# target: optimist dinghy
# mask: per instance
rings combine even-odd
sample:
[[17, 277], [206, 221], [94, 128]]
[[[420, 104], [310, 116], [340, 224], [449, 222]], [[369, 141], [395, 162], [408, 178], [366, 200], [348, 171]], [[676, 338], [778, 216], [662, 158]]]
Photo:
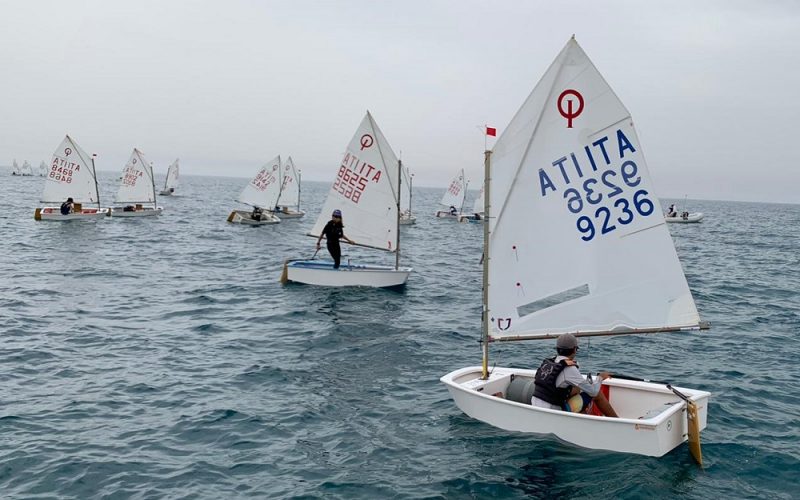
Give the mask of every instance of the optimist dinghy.
[[552, 435], [580, 447], [660, 457], [690, 438], [690, 450], [700, 463], [699, 433], [706, 425], [710, 393], [620, 377], [604, 380], [603, 389], [620, 419], [541, 408], [530, 405], [535, 370], [498, 367], [489, 371], [490, 342], [556, 338], [567, 332], [579, 337], [693, 330], [701, 328], [701, 321], [659, 206], [631, 116], [573, 37], [554, 61], [493, 148], [485, 153], [485, 207], [483, 277], [483, 365], [459, 369], [441, 377], [458, 407], [467, 415], [496, 427], [512, 431]]
[[309, 235], [318, 239], [333, 210], [338, 209], [342, 212], [346, 234], [358, 246], [395, 253], [395, 266], [364, 264], [354, 264], [345, 259], [339, 269], [334, 269], [332, 261], [304, 260], [290, 260], [285, 263], [281, 282], [290, 281], [322, 286], [347, 286], [392, 287], [404, 285], [413, 269], [399, 266], [400, 237], [399, 232], [401, 177], [402, 164], [397, 158], [369, 112], [368, 111], [349, 144], [321, 213]]
[[484, 219], [484, 187], [482, 186], [480, 190], [479, 195], [476, 199], [473, 205], [473, 214], [463, 214], [459, 215], [458, 220], [459, 222], [482, 223]]
[[463, 168], [461, 169], [452, 180], [447, 190], [440, 201], [440, 205], [450, 208], [443, 210], [439, 210], [434, 214], [438, 218], [458, 219], [462, 212], [463, 206], [465, 202], [468, 184], [465, 177]]
[[168, 168], [168, 170], [165, 181], [164, 187], [159, 193], [160, 195], [165, 196], [169, 196], [173, 195], [179, 183], [179, 159], [176, 159]]
[[400, 207], [401, 211], [399, 225], [412, 225], [416, 224], [416, 216], [414, 216], [411, 208], [412, 202], [412, 188], [413, 174], [409, 173], [408, 168], [403, 167], [402, 172]]
[[19, 176], [21, 175], [21, 171], [16, 159], [14, 159], [12, 165], [12, 171], [11, 175], [14, 176]]
[[26, 159], [23, 163], [21, 170], [21, 175], [24, 176], [32, 176], [34, 175], [32, 167]]
[[[53, 155], [45, 182], [42, 198], [43, 207], [36, 208], [34, 215], [35, 220], [59, 221], [74, 220], [91, 220], [107, 216], [109, 208], [101, 208], [94, 163], [94, 155], [89, 156], [67, 135], [55, 151]], [[66, 214], [61, 214], [61, 206], [68, 198], [72, 198], [74, 203], [72, 211]]]
[[43, 161], [42, 160], [39, 167], [39, 171], [38, 175], [41, 177], [46, 177], [48, 171], [47, 166], [47, 164]]
[[277, 156], [261, 167], [253, 179], [245, 186], [238, 199], [241, 203], [252, 206], [254, 210], [233, 210], [226, 220], [232, 223], [257, 226], [281, 223], [280, 219], [268, 211], [275, 207], [280, 195], [280, 175], [281, 163], [280, 156]]
[[133, 217], [156, 216], [162, 214], [163, 208], [157, 206], [156, 191], [152, 164], [147, 162], [142, 152], [135, 148], [123, 170], [119, 188], [115, 200], [116, 206], [111, 209], [110, 216], [115, 217]]
[[276, 208], [272, 213], [282, 219], [296, 219], [301, 218], [305, 215], [305, 211], [300, 210], [300, 199], [301, 183], [300, 172], [295, 166], [291, 157], [288, 157], [280, 170], [281, 174], [280, 182], [281, 188]]

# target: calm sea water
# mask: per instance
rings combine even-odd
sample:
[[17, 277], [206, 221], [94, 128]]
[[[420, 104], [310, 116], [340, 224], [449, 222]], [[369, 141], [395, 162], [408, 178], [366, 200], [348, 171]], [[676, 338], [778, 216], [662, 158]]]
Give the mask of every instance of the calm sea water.
[[[712, 391], [708, 429], [703, 433], [705, 469], [695, 467], [684, 444], [661, 459], [579, 449], [551, 439], [501, 431], [464, 416], [453, 403], [438, 377], [456, 368], [479, 363], [481, 227], [432, 219], [441, 190], [419, 189], [414, 195], [420, 223], [403, 229], [403, 262], [416, 268], [404, 291], [328, 289], [277, 283], [284, 258], [312, 256], [314, 239], [306, 237], [328, 185], [306, 183], [303, 196], [309, 218], [261, 228], [234, 226], [224, 221], [246, 179], [185, 176], [177, 197], [159, 199], [165, 213], [158, 219], [60, 223], [34, 222], [33, 214], [44, 180], [12, 177], [3, 169], [0, 183], [2, 252], [0, 256], [0, 495], [4, 498], [175, 498], [306, 497], [345, 498], [417, 497], [718, 498], [797, 498], [800, 474], [800, 341], [800, 206], [690, 201], [689, 209], [707, 213], [703, 224], [669, 226], [701, 314], [714, 325], [709, 332], [583, 340], [580, 359], [583, 370], [612, 370]], [[492, 363], [533, 367], [553, 351], [549, 343], [530, 342], [492, 346]], [[350, 257], [390, 263], [392, 257], [347, 248]], [[115, 192], [116, 174], [100, 174], [105, 197]]]

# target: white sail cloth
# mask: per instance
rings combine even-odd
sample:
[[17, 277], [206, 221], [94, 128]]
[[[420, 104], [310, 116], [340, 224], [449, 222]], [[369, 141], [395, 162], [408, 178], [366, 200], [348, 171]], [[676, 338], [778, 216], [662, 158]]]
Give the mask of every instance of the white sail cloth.
[[300, 190], [299, 175], [291, 157], [288, 157], [281, 169], [282, 174], [281, 185], [282, 186], [278, 205], [290, 207], [299, 205], [299, 194]]
[[478, 196], [473, 204], [473, 213], [483, 213], [484, 211], [485, 200], [484, 195], [484, 186], [482, 185]]
[[91, 161], [91, 157], [87, 154], [67, 135], [53, 153], [46, 179], [41, 201], [46, 204], [61, 204], [71, 196], [76, 203], [89, 204], [97, 204], [99, 199], [94, 168]]
[[150, 203], [155, 204], [156, 200], [153, 173], [152, 165], [147, 162], [142, 152], [134, 148], [122, 172], [122, 177], [118, 191], [114, 201], [117, 203]]
[[269, 162], [262, 166], [254, 177], [250, 182], [243, 190], [238, 198], [240, 202], [256, 207], [268, 210], [274, 210], [280, 194], [280, 174], [281, 162], [279, 154]]
[[630, 114], [574, 39], [568, 42], [498, 140], [491, 157], [489, 294], [490, 334], [493, 338], [621, 329], [697, 327], [699, 317], [660, 208]]
[[406, 167], [402, 168], [401, 192], [400, 201], [401, 213], [405, 212], [410, 210], [411, 200], [411, 191], [412, 187], [411, 182], [411, 175]]
[[461, 211], [465, 198], [467, 186], [463, 169], [458, 172], [449, 185], [440, 202], [443, 205], [447, 207], [454, 206]]
[[339, 209], [343, 215], [344, 232], [351, 239], [360, 245], [391, 251], [396, 251], [398, 241], [397, 220], [397, 200], [396, 196], [400, 163], [369, 112], [368, 112], [349, 143], [343, 159], [339, 166], [336, 177], [320, 214], [311, 232], [312, 236], [319, 236], [334, 210]]
[[178, 187], [179, 181], [179, 159], [177, 159], [169, 166], [165, 181], [164, 189], [167, 190], [171, 188], [174, 189]]

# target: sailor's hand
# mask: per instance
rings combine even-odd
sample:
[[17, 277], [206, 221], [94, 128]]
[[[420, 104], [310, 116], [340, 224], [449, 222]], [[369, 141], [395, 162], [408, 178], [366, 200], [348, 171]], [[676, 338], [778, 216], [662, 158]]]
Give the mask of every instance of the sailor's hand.
[[601, 372], [597, 375], [599, 376], [601, 380], [605, 380], [612, 377], [611, 373], [607, 372]]

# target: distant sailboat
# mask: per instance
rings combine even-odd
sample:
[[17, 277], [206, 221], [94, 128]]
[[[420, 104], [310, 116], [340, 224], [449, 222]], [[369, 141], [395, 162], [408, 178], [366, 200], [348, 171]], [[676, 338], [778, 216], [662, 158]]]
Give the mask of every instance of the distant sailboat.
[[325, 203], [309, 236], [319, 237], [334, 210], [341, 210], [345, 234], [359, 246], [395, 253], [395, 266], [386, 266], [367, 264], [354, 264], [345, 260], [338, 269], [334, 269], [334, 262], [329, 260], [287, 260], [281, 282], [290, 281], [322, 286], [351, 286], [390, 287], [404, 285], [413, 269], [399, 266], [399, 251], [400, 243], [399, 226], [401, 169], [402, 165], [368, 111], [349, 144]]
[[484, 221], [483, 215], [484, 209], [484, 186], [482, 186], [480, 190], [479, 194], [475, 201], [473, 205], [471, 214], [463, 214], [458, 217], [458, 222], [463, 222], [480, 223]]
[[705, 427], [710, 393], [699, 390], [674, 388], [667, 384], [616, 376], [603, 381], [603, 390], [620, 419], [532, 406], [531, 397], [537, 369], [489, 367], [489, 348], [492, 342], [556, 338], [568, 332], [578, 337], [634, 334], [692, 330], [707, 327], [702, 324], [658, 204], [642, 150], [630, 114], [574, 39], [569, 41], [526, 100], [494, 147], [485, 153], [485, 206], [483, 276], [482, 365], [455, 370], [441, 378], [459, 408], [471, 417], [505, 430], [552, 435], [581, 447], [660, 457], [688, 439], [693, 456], [701, 463], [699, 432]]
[[305, 211], [300, 210], [300, 203], [301, 181], [300, 171], [296, 168], [291, 157], [288, 157], [280, 170], [280, 177], [279, 181], [281, 186], [280, 193], [276, 204], [276, 208], [273, 213], [281, 219], [294, 219], [301, 218], [305, 215]]
[[32, 176], [34, 175], [32, 167], [26, 159], [23, 163], [21, 170], [21, 175], [24, 176]]
[[411, 208], [413, 195], [412, 193], [413, 187], [412, 183], [413, 179], [413, 174], [410, 174], [408, 168], [404, 167], [402, 169], [401, 196], [400, 199], [400, 225], [412, 225], [416, 223], [417, 218], [414, 216]]
[[19, 176], [21, 175], [21, 171], [16, 159], [13, 160], [12, 169], [12, 176]]
[[234, 210], [229, 214], [227, 221], [233, 223], [258, 226], [281, 223], [280, 219], [270, 212], [275, 207], [280, 195], [280, 176], [281, 160], [279, 155], [261, 167], [253, 179], [245, 187], [237, 199], [242, 203], [252, 206], [254, 210]]
[[[55, 151], [51, 160], [49, 173], [45, 180], [45, 184], [42, 197], [43, 207], [36, 208], [34, 215], [35, 220], [53, 220], [58, 221], [94, 219], [108, 215], [109, 208], [101, 208], [94, 163], [94, 155], [90, 157], [67, 135]], [[61, 208], [68, 198], [72, 198], [74, 203], [72, 210], [62, 214]]]
[[463, 168], [461, 169], [453, 179], [439, 204], [449, 208], [445, 210], [438, 210], [435, 215], [439, 218], [448, 218], [457, 219], [462, 212], [466, 196], [468, 184], [465, 177]]
[[174, 194], [175, 190], [178, 186], [179, 182], [179, 159], [176, 159], [168, 168], [166, 177], [164, 187], [159, 193], [160, 195], [165, 196], [169, 196]]
[[39, 176], [44, 178], [47, 174], [48, 168], [47, 170], [47, 165], [43, 160], [40, 164], [39, 169]]
[[156, 216], [162, 214], [163, 208], [157, 206], [156, 191], [152, 164], [148, 163], [141, 151], [135, 148], [123, 170], [120, 185], [115, 200], [115, 205], [109, 214], [113, 217], [133, 217]]

